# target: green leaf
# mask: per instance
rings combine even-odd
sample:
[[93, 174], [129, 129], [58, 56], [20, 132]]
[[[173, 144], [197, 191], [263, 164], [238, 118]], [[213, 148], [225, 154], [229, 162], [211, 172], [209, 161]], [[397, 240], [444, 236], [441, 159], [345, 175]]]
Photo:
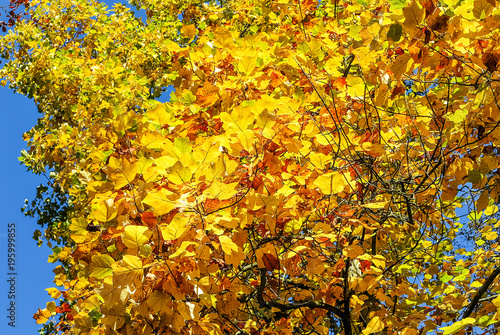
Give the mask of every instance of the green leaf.
[[446, 283], [450, 281], [453, 277], [453, 276], [448, 274], [444, 274], [444, 275], [440, 277], [440, 281], [443, 283]]
[[389, 3], [392, 10], [397, 9], [401, 9], [405, 7], [407, 3], [407, 1], [405, 0], [388, 0]]
[[182, 95], [181, 101], [186, 105], [190, 105], [194, 103], [197, 99], [196, 97], [191, 91], [187, 90]]
[[473, 184], [479, 184], [481, 181], [483, 177], [483, 173], [482, 175], [479, 170], [473, 169], [469, 171], [467, 177], [467, 181], [471, 182]]
[[387, 34], [387, 37], [391, 39], [395, 42], [399, 41], [402, 35], [402, 27], [400, 24], [396, 23], [391, 25]]

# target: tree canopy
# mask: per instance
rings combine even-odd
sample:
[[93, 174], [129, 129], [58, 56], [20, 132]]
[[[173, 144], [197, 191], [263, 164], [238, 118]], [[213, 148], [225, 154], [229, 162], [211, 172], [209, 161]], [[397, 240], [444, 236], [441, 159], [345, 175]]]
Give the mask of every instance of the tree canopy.
[[2, 84], [34, 100], [42, 117], [24, 136], [29, 146], [20, 159], [31, 172], [47, 174], [51, 182], [38, 188], [37, 198], [26, 205], [26, 215], [36, 216], [43, 229], [33, 237], [48, 243], [55, 253], [48, 260], [55, 263], [55, 287], [47, 289], [52, 299], [34, 315], [44, 334], [400, 334], [497, 333], [500, 305], [498, 222], [500, 131], [499, 99], [500, 11], [495, 0], [376, 0], [372, 1], [256, 0], [132, 0], [131, 5], [146, 14], [142, 17], [121, 3], [111, 7], [94, 0], [32, 0], [26, 13], [0, 41]]

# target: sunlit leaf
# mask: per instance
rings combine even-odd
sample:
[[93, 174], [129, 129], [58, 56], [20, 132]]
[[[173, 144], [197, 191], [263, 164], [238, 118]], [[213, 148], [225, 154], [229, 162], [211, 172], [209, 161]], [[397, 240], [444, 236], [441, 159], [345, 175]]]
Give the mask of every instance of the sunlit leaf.
[[450, 326], [439, 328], [443, 331], [443, 335], [455, 334], [467, 326], [475, 323], [476, 319], [469, 317], [454, 323]]
[[143, 226], [130, 225], [125, 227], [124, 232], [122, 236], [123, 243], [129, 248], [137, 249], [141, 247], [143, 244], [147, 243], [152, 233], [148, 228]]
[[112, 270], [111, 266], [115, 261], [111, 256], [104, 254], [100, 255], [96, 255], [92, 256], [91, 269], [90, 276], [98, 279], [102, 279], [106, 277], [111, 274], [113, 270]]

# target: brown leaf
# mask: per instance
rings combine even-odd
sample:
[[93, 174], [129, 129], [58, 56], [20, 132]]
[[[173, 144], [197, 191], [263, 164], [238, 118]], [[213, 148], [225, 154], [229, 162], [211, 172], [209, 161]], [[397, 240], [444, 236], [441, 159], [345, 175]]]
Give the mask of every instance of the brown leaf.
[[437, 8], [432, 0], [428, 0], [423, 3], [423, 8], [425, 9], [426, 17], [430, 16], [434, 11]]
[[425, 12], [424, 8], [420, 8], [418, 1], [414, 0], [411, 4], [403, 9], [403, 11], [405, 18], [404, 26], [408, 29], [410, 29], [414, 28], [421, 23], [424, 17]]
[[483, 64], [485, 65], [489, 72], [493, 72], [496, 70], [498, 62], [500, 59], [500, 53], [494, 52], [487, 52], [483, 55], [482, 60]]
[[430, 29], [441, 33], [445, 33], [448, 28], [448, 22], [450, 18], [450, 17], [446, 15], [436, 16], [433, 20], [430, 20], [429, 25]]
[[399, 85], [395, 87], [392, 92], [391, 95], [390, 99], [394, 99], [397, 95], [403, 94], [405, 92], [405, 88], [400, 85]]
[[279, 269], [279, 261], [276, 256], [273, 255], [268, 253], [264, 253], [262, 257], [265, 267], [267, 271], [271, 271]]

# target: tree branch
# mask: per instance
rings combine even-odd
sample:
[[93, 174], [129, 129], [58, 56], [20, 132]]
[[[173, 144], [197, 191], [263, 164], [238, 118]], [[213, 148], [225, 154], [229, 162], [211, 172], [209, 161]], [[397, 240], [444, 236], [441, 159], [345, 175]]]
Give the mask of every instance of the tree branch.
[[335, 314], [338, 318], [344, 319], [345, 313], [338, 308], [334, 306], [318, 301], [310, 300], [293, 302], [285, 304], [274, 301], [265, 301], [263, 295], [264, 289], [267, 285], [267, 280], [266, 269], [260, 269], [260, 284], [257, 290], [257, 301], [261, 307], [270, 308], [276, 308], [282, 311], [287, 311], [297, 309], [304, 307], [313, 309], [315, 308], [319, 308], [327, 310]]
[[477, 291], [473, 299], [469, 305], [462, 318], [463, 319], [469, 317], [472, 313], [474, 309], [480, 301], [481, 297], [487, 290], [494, 280], [500, 273], [500, 267], [496, 268], [493, 272], [486, 280], [483, 284], [481, 288]]

